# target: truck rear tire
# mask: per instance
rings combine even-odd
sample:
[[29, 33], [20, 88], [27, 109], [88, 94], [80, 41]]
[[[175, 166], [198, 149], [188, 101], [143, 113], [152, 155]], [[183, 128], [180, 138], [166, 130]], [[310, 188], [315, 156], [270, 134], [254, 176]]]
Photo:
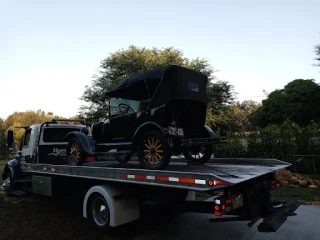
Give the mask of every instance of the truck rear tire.
[[83, 150], [81, 142], [76, 138], [74, 137], [69, 140], [67, 148], [67, 156], [66, 158], [67, 164], [74, 166], [79, 166], [83, 165], [85, 154], [84, 150]]
[[110, 223], [110, 212], [109, 207], [105, 199], [102, 195], [98, 193], [94, 193], [90, 198], [89, 200], [88, 209], [88, 215], [89, 219], [93, 225], [95, 227], [102, 230], [108, 230], [111, 228]]
[[171, 155], [170, 149], [168, 145], [164, 136], [160, 132], [155, 130], [152, 130], [145, 133], [140, 140], [138, 146], [137, 153], [140, 164], [143, 168], [154, 170], [160, 170], [165, 169], [168, 165], [170, 161]]

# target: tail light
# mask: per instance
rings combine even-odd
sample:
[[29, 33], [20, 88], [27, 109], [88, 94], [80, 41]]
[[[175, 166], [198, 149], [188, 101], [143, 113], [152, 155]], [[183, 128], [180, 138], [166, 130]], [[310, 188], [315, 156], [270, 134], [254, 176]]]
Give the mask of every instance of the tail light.
[[176, 127], [176, 123], [177, 122], [173, 121], [171, 122], [171, 126]]
[[221, 216], [226, 213], [228, 213], [243, 206], [243, 198], [241, 194], [234, 194], [236, 195], [222, 196], [214, 199], [214, 214], [217, 216]]

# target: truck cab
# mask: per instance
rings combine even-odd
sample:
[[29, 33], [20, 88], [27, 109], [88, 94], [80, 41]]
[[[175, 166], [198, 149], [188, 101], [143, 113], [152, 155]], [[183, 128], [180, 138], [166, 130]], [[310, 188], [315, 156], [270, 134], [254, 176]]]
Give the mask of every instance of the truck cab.
[[60, 164], [65, 164], [66, 149], [67, 143], [65, 136], [70, 132], [76, 131], [80, 131], [87, 126], [82, 123], [77, 121], [54, 121], [40, 124], [33, 125], [28, 127], [24, 127], [25, 129], [24, 135], [20, 145], [20, 147], [17, 158], [20, 158], [28, 163], [37, 163]]
[[[15, 158], [9, 161], [5, 166], [2, 178], [6, 184], [3, 186], [9, 186], [9, 183], [20, 178], [25, 178], [26, 167], [28, 163], [61, 165], [66, 164], [66, 148], [68, 143], [65, 139], [65, 137], [68, 133], [78, 131], [90, 136], [90, 129], [84, 122], [77, 120], [53, 120], [50, 122], [45, 122], [38, 124], [22, 127], [25, 129], [22, 140], [21, 140], [19, 149], [16, 153]], [[8, 150], [13, 151], [14, 149], [13, 144], [14, 140], [13, 131], [8, 129], [7, 142]]]

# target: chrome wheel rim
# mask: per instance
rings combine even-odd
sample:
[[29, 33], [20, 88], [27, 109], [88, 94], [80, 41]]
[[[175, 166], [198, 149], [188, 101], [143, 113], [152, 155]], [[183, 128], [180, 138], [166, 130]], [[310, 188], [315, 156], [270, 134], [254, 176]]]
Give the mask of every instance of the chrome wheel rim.
[[98, 197], [94, 199], [92, 205], [92, 215], [94, 220], [97, 225], [102, 227], [109, 223], [109, 210], [107, 205], [105, 201], [102, 197]]
[[4, 189], [7, 190], [5, 189], [10, 189], [10, 185], [11, 181], [10, 182], [10, 177], [7, 177], [4, 181], [2, 186], [3, 186]]

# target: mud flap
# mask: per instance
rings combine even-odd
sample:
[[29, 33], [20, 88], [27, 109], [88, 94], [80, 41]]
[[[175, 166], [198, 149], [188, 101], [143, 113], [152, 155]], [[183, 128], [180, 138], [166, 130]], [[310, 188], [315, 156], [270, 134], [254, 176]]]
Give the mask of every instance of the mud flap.
[[279, 227], [286, 221], [288, 216], [293, 216], [297, 214], [293, 212], [301, 205], [301, 203], [295, 200], [287, 200], [281, 207], [275, 208], [274, 207], [274, 212], [265, 219], [264, 218], [263, 222], [258, 225], [258, 231], [261, 232], [276, 232]]

